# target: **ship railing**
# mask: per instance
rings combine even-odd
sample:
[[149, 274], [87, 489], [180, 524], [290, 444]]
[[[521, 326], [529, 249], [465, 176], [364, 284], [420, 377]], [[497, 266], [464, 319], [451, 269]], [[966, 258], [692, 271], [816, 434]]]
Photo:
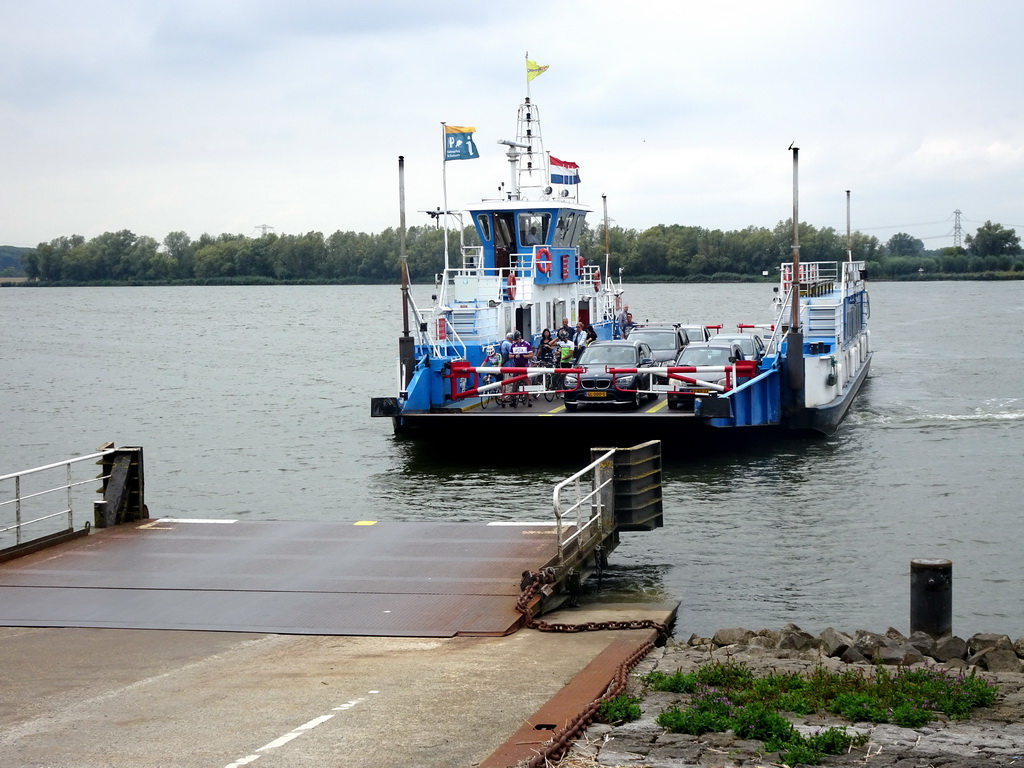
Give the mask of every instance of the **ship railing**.
[[791, 316], [791, 302], [793, 298], [792, 285], [789, 290], [784, 292], [774, 300], [777, 313], [771, 338], [766, 339], [766, 356], [778, 356], [781, 348], [781, 343], [788, 333]]
[[[829, 262], [801, 262], [798, 266], [798, 277], [796, 281], [801, 296], [820, 296], [834, 290], [836, 282], [839, 277], [839, 270], [837, 261]], [[780, 267], [780, 279], [783, 294], [788, 294], [793, 283], [793, 264], [789, 262], [783, 262]]]
[[558, 543], [558, 567], [563, 567], [571, 554], [599, 545], [611, 533], [614, 526], [614, 513], [609, 502], [612, 496], [614, 477], [612, 458], [617, 451], [611, 449], [573, 475], [557, 484], [553, 491], [553, 505]]
[[[680, 383], [689, 387], [696, 386], [718, 392], [727, 392], [736, 387], [742, 379], [750, 379], [758, 375], [758, 363], [752, 360], [739, 360], [732, 364], [716, 366], [676, 366], [624, 369], [611, 369], [615, 373], [646, 372], [666, 379], [665, 383], [657, 382], [651, 384], [653, 392], [674, 392], [680, 390]], [[722, 376], [726, 377], [724, 385], [717, 382]], [[715, 377], [715, 382], [707, 381], [704, 377]]]
[[113, 448], [39, 467], [0, 476], [0, 552], [23, 545], [27, 542], [74, 530], [74, 507], [76, 498], [80, 506], [90, 502], [82, 496], [83, 486], [95, 486], [110, 478], [109, 474], [92, 475], [86, 479], [81, 477], [82, 465], [87, 462], [102, 463], [97, 461], [117, 452]]
[[[529, 367], [473, 365], [467, 361], [453, 361], [444, 377], [449, 383], [448, 397], [452, 400], [494, 396], [519, 391], [536, 396], [562, 394], [580, 389], [580, 380], [572, 387], [558, 387], [551, 384], [557, 379], [564, 381], [564, 375], [579, 375], [587, 372], [586, 368], [554, 368], [538, 365]], [[741, 360], [729, 365], [707, 366], [618, 367], [605, 366], [604, 370], [611, 375], [611, 387], [619, 392], [649, 394], [678, 391], [681, 385], [696, 386], [718, 392], [727, 392], [738, 386], [743, 379], [750, 380], [759, 374], [758, 362]], [[618, 379], [625, 376], [633, 376], [639, 373], [651, 376], [649, 388], [619, 386]], [[664, 382], [655, 382], [653, 377], [664, 377]], [[704, 377], [714, 377], [715, 382], [707, 381]], [[716, 383], [725, 376], [725, 384]]]
[[534, 365], [526, 367], [508, 366], [503, 367], [483, 365], [475, 366], [466, 361], [453, 361], [444, 377], [449, 380], [449, 399], [454, 400], [497, 395], [510, 392], [515, 389], [534, 396], [559, 394], [571, 390], [554, 388], [551, 384], [557, 375], [563, 377], [567, 374], [580, 374], [586, 371], [582, 368], [554, 368], [542, 365]]
[[844, 294], [851, 290], [863, 288], [866, 278], [866, 273], [865, 262], [861, 261], [849, 261], [843, 263], [843, 280], [842, 282]]
[[445, 272], [444, 289], [449, 281], [472, 281], [471, 297], [479, 300], [503, 302], [509, 295], [509, 277], [514, 276], [511, 286], [516, 293], [517, 298], [523, 298], [526, 285], [534, 279], [535, 273], [533, 266], [527, 264], [524, 258], [516, 266], [500, 267], [483, 267], [480, 262], [473, 262], [473, 266], [464, 264], [462, 268], [450, 269]]
[[[448, 356], [449, 350], [456, 356], [465, 357], [467, 353], [467, 346], [455, 329], [450, 317], [449, 313], [440, 314], [428, 319], [416, 304], [411, 294], [409, 298], [420, 346], [429, 348], [432, 357]], [[404, 379], [400, 371], [400, 381]]]
[[483, 267], [483, 255], [484, 251], [482, 246], [462, 246], [462, 270], [466, 272], [475, 272]]

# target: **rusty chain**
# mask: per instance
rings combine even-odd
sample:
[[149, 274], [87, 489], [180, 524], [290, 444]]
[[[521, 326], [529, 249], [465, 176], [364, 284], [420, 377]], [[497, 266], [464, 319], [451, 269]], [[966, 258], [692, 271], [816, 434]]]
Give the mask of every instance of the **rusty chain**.
[[[569, 633], [604, 630], [653, 629], [658, 630], [658, 643], [664, 643], [669, 636], [668, 626], [661, 622], [650, 620], [587, 622], [578, 624], [552, 623], [536, 620], [530, 604], [538, 592], [547, 584], [554, 583], [557, 579], [555, 569], [546, 568], [539, 572], [525, 571], [521, 583], [522, 591], [515, 608], [525, 619], [524, 627], [544, 632], [562, 632]], [[556, 735], [526, 764], [528, 768], [540, 768], [552, 760], [560, 758], [592, 721], [602, 703], [613, 698], [626, 689], [629, 671], [655, 647], [655, 643], [647, 641], [618, 667], [611, 681], [602, 695], [591, 702]]]
[[609, 630], [656, 629], [659, 634], [659, 643], [664, 643], [669, 636], [669, 627], [663, 623], [648, 619], [621, 621], [586, 622], [577, 624], [563, 623], [550, 623], [536, 619], [530, 603], [543, 586], [553, 583], [558, 579], [554, 568], [545, 568], [538, 572], [524, 570], [521, 585], [522, 592], [517, 601], [516, 610], [524, 616], [526, 628], [534, 629], [544, 632], [557, 632], [570, 633]]

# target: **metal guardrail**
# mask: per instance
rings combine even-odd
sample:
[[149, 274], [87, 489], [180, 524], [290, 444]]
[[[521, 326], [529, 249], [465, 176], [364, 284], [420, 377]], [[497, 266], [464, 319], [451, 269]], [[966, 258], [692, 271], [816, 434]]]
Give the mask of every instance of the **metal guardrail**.
[[[112, 442], [101, 445], [94, 453], [31, 469], [0, 476], [0, 561], [12, 559], [73, 538], [89, 535], [92, 527], [102, 528], [147, 518], [148, 510], [145, 504], [143, 454], [142, 447], [117, 447]], [[75, 530], [75, 508], [77, 502], [79, 510], [83, 505], [92, 507], [93, 517]], [[101, 467], [99, 473], [84, 477], [75, 471], [90, 460]], [[101, 501], [85, 490], [85, 486], [93, 486]]]
[[[76, 480], [73, 475], [73, 466], [84, 462], [95, 461], [115, 453], [115, 448], [95, 453], [27, 470], [0, 476], [0, 489], [4, 488], [6, 483], [13, 482], [13, 497], [0, 501], [0, 542], [13, 533], [14, 545], [19, 546], [25, 542], [25, 529], [29, 526], [42, 526], [47, 522], [65, 518], [66, 522], [62, 530], [70, 531], [74, 530], [74, 489], [86, 485], [99, 485], [111, 475], [93, 475], [88, 478]], [[61, 498], [63, 509], [44, 513], [30, 519], [24, 519], [28, 501], [41, 500], [44, 507], [57, 497], [51, 494], [63, 494]], [[25, 488], [27, 478], [38, 475], [43, 479], [48, 472], [62, 473], [64, 481], [52, 487], [29, 491]], [[13, 522], [8, 516], [13, 509]], [[46, 534], [53, 534], [54, 530], [47, 530]], [[49, 527], [59, 528], [59, 523]]]
[[[555, 485], [553, 492], [553, 505], [557, 530], [559, 567], [564, 567], [568, 550], [585, 551], [595, 541], [597, 546], [615, 529], [610, 502], [614, 477], [614, 467], [612, 461], [617, 449], [611, 449], [570, 477]], [[566, 530], [575, 525], [571, 533]]]

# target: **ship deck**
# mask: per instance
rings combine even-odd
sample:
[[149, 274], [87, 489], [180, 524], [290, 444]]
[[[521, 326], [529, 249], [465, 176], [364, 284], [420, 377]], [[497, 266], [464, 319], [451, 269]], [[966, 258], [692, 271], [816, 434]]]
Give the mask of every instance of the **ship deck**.
[[[696, 416], [693, 412], [668, 408], [667, 398], [661, 394], [657, 400], [645, 400], [638, 409], [626, 404], [603, 403], [583, 406], [572, 412], [567, 411], [561, 398], [549, 402], [542, 396], [531, 400], [529, 406], [501, 407], [492, 402], [487, 408], [482, 408], [477, 398], [461, 403], [454, 403], [426, 412], [407, 411], [401, 416], [402, 424], [398, 431], [430, 439], [448, 439], [455, 435], [470, 437], [483, 435], [504, 434], [509, 430], [516, 434], [555, 433], [572, 435], [580, 440], [598, 446], [619, 447], [633, 445], [650, 440], [661, 440], [666, 453], [680, 447], [680, 438], [699, 435], [703, 441], [728, 443], [737, 439], [736, 429], [721, 429], [710, 426], [707, 419]], [[775, 433], [778, 425], [760, 425], [742, 429], [745, 439]]]

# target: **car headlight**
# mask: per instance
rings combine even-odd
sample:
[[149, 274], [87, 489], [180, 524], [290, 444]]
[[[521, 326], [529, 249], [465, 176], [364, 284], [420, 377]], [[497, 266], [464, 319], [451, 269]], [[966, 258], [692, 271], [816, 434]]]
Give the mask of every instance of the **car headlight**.
[[574, 374], [567, 374], [564, 380], [566, 390], [567, 389], [575, 389], [578, 385], [578, 377]]
[[626, 375], [620, 375], [616, 377], [615, 382], [616, 386], [621, 389], [632, 389], [636, 388], [637, 375], [633, 374]]

